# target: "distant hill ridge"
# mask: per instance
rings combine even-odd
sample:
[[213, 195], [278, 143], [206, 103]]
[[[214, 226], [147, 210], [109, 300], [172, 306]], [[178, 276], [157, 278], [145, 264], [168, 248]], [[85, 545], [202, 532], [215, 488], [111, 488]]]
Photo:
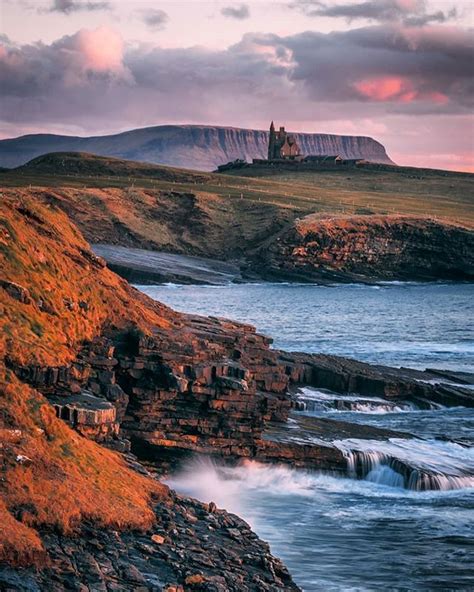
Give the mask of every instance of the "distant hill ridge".
[[[86, 137], [66, 136], [50, 134], [26, 135], [11, 139], [0, 140], [0, 167], [17, 167], [40, 155], [52, 152], [85, 152], [145, 162], [206, 171], [214, 170], [218, 165], [237, 159], [265, 158], [267, 154], [268, 136], [267, 131], [215, 126], [185, 125], [166, 125], [132, 130], [113, 135]], [[296, 133], [296, 137], [304, 154], [338, 154], [345, 158], [362, 158], [378, 163], [393, 164], [382, 144], [369, 137], [306, 133]]]
[[41, 155], [13, 170], [18, 173], [32, 175], [43, 175], [90, 176], [108, 178], [124, 178], [129, 177], [172, 182], [191, 183], [204, 183], [213, 176], [209, 173], [197, 171], [126, 160], [80, 152], [58, 152]]

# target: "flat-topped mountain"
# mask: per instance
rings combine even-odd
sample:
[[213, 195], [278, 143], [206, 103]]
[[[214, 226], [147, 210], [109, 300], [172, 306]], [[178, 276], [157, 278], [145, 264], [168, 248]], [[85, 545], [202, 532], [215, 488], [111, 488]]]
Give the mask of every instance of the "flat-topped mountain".
[[[47, 134], [27, 135], [12, 139], [0, 140], [0, 167], [14, 167], [19, 166], [36, 157], [51, 152], [88, 152], [104, 156], [111, 156], [158, 164], [163, 164], [200, 170], [214, 170], [218, 165], [237, 159], [266, 158], [268, 147], [268, 131], [214, 126], [166, 125], [132, 130], [118, 134], [104, 136], [82, 137]], [[383, 145], [370, 137], [321, 134], [297, 133], [296, 138], [303, 154], [338, 154], [345, 158], [360, 158], [380, 163], [393, 164]]]

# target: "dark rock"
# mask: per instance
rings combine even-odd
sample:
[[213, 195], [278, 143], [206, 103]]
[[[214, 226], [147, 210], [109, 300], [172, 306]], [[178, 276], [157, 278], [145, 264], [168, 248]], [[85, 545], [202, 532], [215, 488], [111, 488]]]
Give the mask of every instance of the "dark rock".
[[394, 215], [337, 216], [327, 217], [311, 214], [295, 222], [291, 228], [284, 232], [256, 253], [250, 268], [267, 279], [292, 280], [315, 282], [372, 282], [376, 280], [472, 280], [474, 276], [474, 231], [465, 227], [422, 218]]
[[24, 304], [32, 304], [32, 299], [28, 290], [24, 287], [14, 282], [9, 281], [0, 279], [0, 287], [4, 289], [12, 298]]

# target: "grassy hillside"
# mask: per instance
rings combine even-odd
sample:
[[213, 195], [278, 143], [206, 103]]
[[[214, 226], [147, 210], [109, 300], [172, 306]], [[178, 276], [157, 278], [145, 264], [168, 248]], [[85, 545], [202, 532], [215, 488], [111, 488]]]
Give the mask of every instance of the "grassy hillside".
[[58, 152], [40, 156], [15, 169], [17, 174], [31, 176], [39, 175], [55, 176], [64, 174], [69, 176], [86, 177], [101, 177], [105, 179], [121, 178], [130, 181], [131, 177], [145, 178], [162, 181], [191, 183], [198, 182], [206, 182], [209, 178], [210, 174], [152, 164], [119, 159], [111, 157], [107, 157], [81, 152]]
[[331, 209], [336, 212], [344, 210], [344, 213], [367, 213], [359, 210], [368, 209], [373, 213], [397, 213], [449, 218], [459, 222], [474, 222], [474, 175], [467, 173], [456, 173], [431, 169], [418, 169], [411, 167], [374, 166], [373, 168], [357, 168], [342, 170], [326, 170], [310, 172], [302, 171], [281, 171], [263, 168], [255, 170], [251, 168], [238, 170], [232, 175], [266, 181], [273, 187], [277, 187], [287, 193], [291, 200], [301, 204], [309, 198], [316, 204], [315, 210]]
[[[38, 158], [15, 170], [0, 173], [0, 183], [4, 195], [19, 199], [31, 197], [59, 207], [71, 216], [90, 242], [108, 243], [225, 259], [241, 259], [289, 228], [295, 220], [310, 214], [338, 215], [400, 214], [434, 218], [474, 227], [473, 175], [388, 167], [373, 170], [359, 169], [313, 172], [294, 172], [280, 171], [270, 175], [265, 170], [262, 177], [196, 173], [184, 170], [82, 154], [58, 153]], [[254, 169], [243, 169], [242, 174], [247, 174]]]
[[19, 381], [9, 368], [11, 364], [59, 367], [71, 361], [84, 340], [92, 339], [107, 325], [119, 327], [135, 322], [147, 331], [176, 322], [177, 316], [167, 308], [148, 300], [111, 272], [93, 255], [84, 239], [61, 211], [43, 205], [33, 198], [10, 198], [4, 196], [0, 203], [0, 405], [1, 478], [0, 483], [0, 559], [19, 564], [44, 560], [43, 546], [35, 528], [45, 526], [67, 533], [73, 531], [81, 520], [88, 518], [106, 526], [141, 528], [150, 526], [154, 515], [149, 502], [152, 494], [165, 495], [166, 488], [131, 471], [119, 455], [81, 437], [56, 417], [53, 409], [39, 392]]

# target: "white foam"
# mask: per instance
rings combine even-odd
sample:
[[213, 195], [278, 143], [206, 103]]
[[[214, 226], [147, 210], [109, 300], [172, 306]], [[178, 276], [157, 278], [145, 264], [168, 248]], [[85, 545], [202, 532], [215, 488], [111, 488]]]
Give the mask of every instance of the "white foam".
[[390, 401], [378, 397], [374, 397], [355, 395], [344, 395], [337, 393], [317, 389], [309, 387], [302, 387], [299, 392], [299, 402], [304, 405], [304, 411], [327, 411], [344, 413], [351, 412], [357, 412], [367, 414], [381, 414], [410, 412], [419, 410], [415, 404], [407, 401]]
[[474, 488], [474, 447], [465, 447], [453, 442], [445, 442], [437, 440], [424, 440], [412, 438], [392, 438], [386, 441], [355, 439], [347, 439], [332, 442], [346, 455], [349, 476], [359, 477], [391, 486], [399, 486], [400, 481], [393, 475], [393, 471], [399, 474], [403, 485], [409, 489], [418, 491], [431, 490], [448, 490], [468, 488]]
[[401, 498], [426, 499], [455, 496], [469, 495], [472, 489], [446, 489], [417, 491], [404, 488], [403, 477], [388, 466], [376, 465], [367, 475], [365, 479], [357, 479], [292, 468], [285, 465], [264, 464], [254, 461], [245, 461], [234, 467], [225, 466], [206, 457], [200, 457], [189, 462], [177, 473], [167, 479], [166, 483], [178, 492], [198, 499], [204, 502], [214, 501], [219, 507], [243, 516], [252, 524], [254, 516], [250, 500], [260, 495], [283, 500], [288, 499], [288, 503], [294, 503], [298, 498], [312, 500], [321, 505], [326, 504], [328, 495], [359, 496], [366, 498], [388, 499]]

